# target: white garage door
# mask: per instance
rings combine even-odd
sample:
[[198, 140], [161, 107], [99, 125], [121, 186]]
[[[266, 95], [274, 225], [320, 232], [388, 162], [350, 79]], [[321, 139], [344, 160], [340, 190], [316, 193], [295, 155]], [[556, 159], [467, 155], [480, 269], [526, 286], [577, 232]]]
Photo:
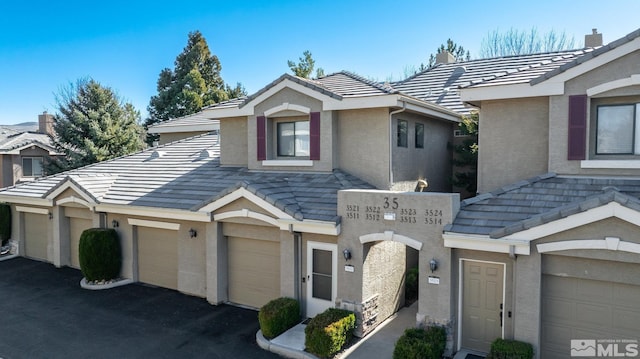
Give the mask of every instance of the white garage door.
[[177, 238], [178, 234], [176, 231], [143, 227], [138, 227], [138, 273], [140, 282], [151, 284], [162, 287], [177, 290], [178, 284], [178, 245]]
[[80, 218], [69, 218], [70, 246], [70, 257], [71, 267], [80, 269], [79, 254], [79, 244], [81, 235], [85, 230], [93, 227], [92, 220], [88, 219]]
[[47, 249], [48, 243], [48, 225], [49, 221], [47, 215], [28, 213], [24, 213], [25, 256], [39, 260], [48, 261]]
[[280, 242], [233, 237], [228, 237], [228, 294], [230, 302], [259, 308], [271, 300], [280, 297]]
[[566, 358], [570, 357], [571, 340], [626, 339], [638, 340], [640, 335], [640, 286], [601, 281], [547, 275], [543, 275], [542, 290], [542, 329], [541, 358]]

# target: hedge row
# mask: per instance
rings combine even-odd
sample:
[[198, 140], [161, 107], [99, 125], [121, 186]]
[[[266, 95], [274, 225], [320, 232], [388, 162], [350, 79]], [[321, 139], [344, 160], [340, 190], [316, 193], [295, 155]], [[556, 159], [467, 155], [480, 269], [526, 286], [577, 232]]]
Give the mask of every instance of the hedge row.
[[119, 277], [121, 266], [121, 251], [119, 239], [117, 232], [113, 229], [95, 228], [85, 230], [81, 235], [79, 246], [79, 258], [81, 270], [87, 281], [108, 280], [114, 279]]
[[352, 311], [334, 308], [329, 308], [324, 312], [311, 319], [305, 330], [305, 345], [307, 351], [322, 358], [328, 358], [339, 352], [352, 339], [356, 321], [355, 315]]
[[446, 331], [443, 327], [433, 326], [426, 329], [416, 328], [412, 328], [405, 330], [404, 334], [400, 337], [396, 343], [393, 354], [394, 359], [441, 359], [446, 346]]
[[490, 352], [486, 359], [532, 359], [534, 354], [533, 347], [531, 344], [515, 340], [496, 339], [492, 344]]
[[297, 324], [300, 320], [300, 306], [298, 301], [292, 298], [288, 298], [282, 297], [271, 301], [264, 305], [260, 310], [258, 316], [261, 331], [264, 337], [268, 339], [274, 338]]

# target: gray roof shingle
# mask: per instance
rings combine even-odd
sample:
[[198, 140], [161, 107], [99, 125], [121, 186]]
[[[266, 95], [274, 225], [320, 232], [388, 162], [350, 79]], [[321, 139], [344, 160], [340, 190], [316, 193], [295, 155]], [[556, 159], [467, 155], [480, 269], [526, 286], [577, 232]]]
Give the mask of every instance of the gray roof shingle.
[[494, 238], [500, 238], [505, 236], [597, 207], [614, 201], [624, 206], [640, 211], [640, 180], [624, 178], [603, 178], [565, 177], [550, 173], [536, 177], [463, 201], [460, 210], [453, 223], [444, 229], [448, 232], [484, 235]]
[[471, 111], [460, 99], [460, 88], [472, 86], [481, 86], [485, 84], [507, 84], [528, 82], [535, 78], [593, 50], [591, 49], [500, 57], [443, 64], [438, 64], [405, 80], [390, 84], [398, 91], [416, 98], [443, 106], [461, 114], [467, 114]]
[[[297, 219], [308, 219], [337, 222], [337, 191], [343, 189], [363, 188], [370, 189], [375, 187], [355, 177], [339, 170], [326, 173], [303, 173], [250, 171], [245, 167], [219, 167], [219, 146], [216, 135], [208, 134], [150, 149], [131, 155], [95, 164], [1, 190], [0, 195], [36, 198], [44, 198], [65, 182], [72, 181], [83, 189], [99, 203], [162, 208], [195, 211], [237, 189], [243, 187]], [[206, 149], [208, 156], [201, 155]]]
[[8, 136], [2, 140], [0, 140], [0, 153], [5, 152], [9, 152], [16, 149], [26, 146], [30, 144], [37, 144], [52, 153], [56, 152], [53, 146], [52, 140], [50, 136], [46, 134], [31, 132], [23, 132]]

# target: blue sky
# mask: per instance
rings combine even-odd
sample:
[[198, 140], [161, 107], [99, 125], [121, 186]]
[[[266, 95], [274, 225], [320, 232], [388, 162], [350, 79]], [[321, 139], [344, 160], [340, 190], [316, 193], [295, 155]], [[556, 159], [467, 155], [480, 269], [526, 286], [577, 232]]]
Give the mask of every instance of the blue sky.
[[161, 68], [172, 67], [175, 57], [184, 49], [189, 31], [200, 30], [207, 40], [211, 51], [221, 60], [223, 80], [231, 84], [242, 83], [249, 93], [255, 92], [288, 70], [287, 60], [297, 60], [304, 50], [310, 50], [318, 66], [328, 73], [347, 70], [382, 81], [402, 79], [405, 68], [420, 65], [442, 43], [451, 38], [477, 57], [482, 39], [492, 30], [525, 29], [536, 27], [541, 34], [553, 29], [575, 37], [577, 47], [582, 45], [585, 34], [596, 28], [603, 33], [605, 44], [639, 28], [640, 0], [587, 1], [438, 1], [416, 0], [390, 1], [292, 1], [198, 1], [194, 2], [117, 0], [105, 2], [67, 1], [3, 1], [0, 5], [0, 124], [12, 124], [37, 120], [38, 113], [56, 111], [54, 94], [63, 86], [82, 77], [90, 77], [114, 89], [145, 116], [150, 97], [156, 93], [156, 82]]

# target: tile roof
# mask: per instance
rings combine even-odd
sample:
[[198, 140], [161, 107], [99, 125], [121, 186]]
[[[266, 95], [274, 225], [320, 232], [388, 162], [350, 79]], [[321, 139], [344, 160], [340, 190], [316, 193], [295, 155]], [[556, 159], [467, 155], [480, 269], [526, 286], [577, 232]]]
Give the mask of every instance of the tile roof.
[[131, 155], [103, 162], [0, 190], [0, 195], [43, 198], [67, 181], [73, 181], [86, 190], [99, 203], [196, 211], [207, 204], [239, 188], [243, 187], [299, 220], [308, 219], [337, 222], [337, 190], [356, 188], [374, 188], [362, 180], [338, 170], [328, 173], [252, 172], [243, 167], [220, 167], [217, 135], [208, 134], [150, 149]]
[[308, 79], [288, 74], [284, 74], [252, 95], [239, 98], [204, 107], [203, 110], [242, 107], [284, 80], [288, 80], [312, 89], [330, 97], [340, 100], [344, 98], [383, 95], [397, 93], [397, 91], [387, 84], [382, 84], [374, 82], [347, 71], [341, 71], [316, 79]]
[[566, 177], [548, 173], [504, 187], [496, 191], [480, 195], [461, 202], [461, 208], [453, 223], [445, 228], [446, 232], [484, 235], [488, 235], [492, 238], [499, 238], [546, 223], [550, 222], [606, 204], [613, 201], [630, 208], [640, 211], [640, 179], [587, 177]]
[[148, 132], [153, 133], [155, 130], [167, 128], [171, 128], [172, 129], [187, 126], [219, 126], [219, 120], [211, 119], [207, 117], [203, 117], [198, 111], [198, 113], [181, 117], [160, 122], [153, 125], [148, 128]]
[[0, 141], [0, 153], [7, 152], [21, 148], [30, 144], [37, 144], [46, 149], [51, 153], [57, 152], [53, 146], [52, 140], [50, 136], [46, 134], [31, 132], [23, 132], [21, 133], [13, 134]]
[[443, 106], [461, 114], [468, 114], [471, 109], [465, 106], [460, 97], [460, 88], [488, 83], [497, 84], [491, 81], [503, 81], [500, 83], [516, 83], [527, 82], [541, 75], [573, 60], [586, 53], [592, 49], [586, 49], [547, 53], [501, 57], [497, 58], [482, 59], [444, 64], [438, 64], [405, 80], [390, 84], [393, 88], [404, 94]]
[[569, 69], [579, 65], [589, 60], [634, 40], [640, 36], [640, 28], [623, 37], [608, 44], [597, 48], [593, 51], [588, 53], [581, 57], [565, 64], [557, 68], [547, 72], [537, 78], [532, 80], [531, 83], [533, 85], [537, 84], [568, 70]]

